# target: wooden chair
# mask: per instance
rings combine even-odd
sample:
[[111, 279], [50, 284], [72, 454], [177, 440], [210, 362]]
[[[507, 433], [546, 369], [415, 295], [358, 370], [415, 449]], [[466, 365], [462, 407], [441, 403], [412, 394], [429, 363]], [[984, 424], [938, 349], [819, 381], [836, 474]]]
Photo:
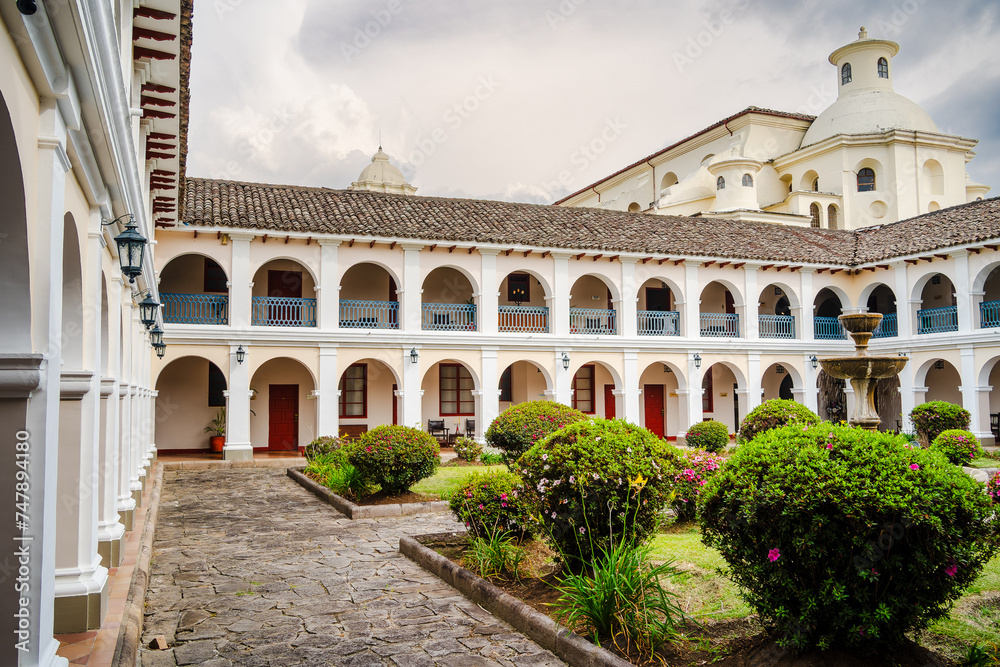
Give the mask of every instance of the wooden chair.
[[428, 420], [428, 432], [429, 434], [445, 444], [448, 442], [448, 434], [449, 430], [444, 425], [444, 419], [439, 420]]
[[990, 416], [991, 431], [998, 443], [1000, 443], [1000, 413], [991, 413]]
[[465, 425], [466, 432], [464, 437], [471, 438], [475, 438], [475, 419], [467, 419]]

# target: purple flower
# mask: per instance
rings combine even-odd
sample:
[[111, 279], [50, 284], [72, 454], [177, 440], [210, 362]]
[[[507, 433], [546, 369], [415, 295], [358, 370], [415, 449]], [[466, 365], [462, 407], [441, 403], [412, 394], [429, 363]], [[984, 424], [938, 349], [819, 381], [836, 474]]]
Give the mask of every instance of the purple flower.
[[911, 463], [909, 466], [910, 469], [916, 471], [920, 469], [920, 468], [919, 464], [915, 463]]
[[958, 565], [953, 560], [950, 565], [945, 569], [945, 573], [950, 577], [954, 577], [958, 571]]
[[778, 560], [781, 556], [780, 552], [778, 548], [772, 548], [768, 553], [768, 558], [770, 562], [774, 562]]

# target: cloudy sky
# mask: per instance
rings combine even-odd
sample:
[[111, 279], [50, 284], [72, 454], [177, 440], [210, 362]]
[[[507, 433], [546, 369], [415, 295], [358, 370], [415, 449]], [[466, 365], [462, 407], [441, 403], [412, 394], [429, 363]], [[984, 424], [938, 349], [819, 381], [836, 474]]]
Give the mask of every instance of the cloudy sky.
[[[1000, 189], [1000, 24], [1000, 2], [961, 0], [827, 1], [702, 0], [681, 3], [658, 0], [272, 0], [203, 0], [195, 4], [188, 176], [345, 188], [356, 178], [380, 143], [421, 194], [549, 203], [748, 106], [817, 114], [836, 98], [836, 71], [826, 58], [832, 50], [856, 38], [859, 26], [866, 25], [871, 37], [894, 39], [902, 46], [893, 66], [895, 90], [924, 106], [942, 131], [981, 140], [969, 169], [972, 179]], [[601, 135], [609, 140], [600, 154], [580, 149]]]

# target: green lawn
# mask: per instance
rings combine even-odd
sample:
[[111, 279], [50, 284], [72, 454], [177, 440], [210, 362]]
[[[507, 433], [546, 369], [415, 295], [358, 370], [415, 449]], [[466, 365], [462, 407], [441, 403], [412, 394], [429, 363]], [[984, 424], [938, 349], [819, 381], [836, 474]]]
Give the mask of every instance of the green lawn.
[[968, 467], [979, 468], [1000, 468], [1000, 459], [992, 458], [979, 458], [972, 461], [968, 464]]
[[443, 500], [447, 500], [461, 484], [467, 476], [474, 472], [481, 472], [493, 470], [505, 470], [506, 466], [501, 465], [489, 466], [439, 467], [434, 475], [419, 482], [411, 487], [411, 492], [436, 495]]

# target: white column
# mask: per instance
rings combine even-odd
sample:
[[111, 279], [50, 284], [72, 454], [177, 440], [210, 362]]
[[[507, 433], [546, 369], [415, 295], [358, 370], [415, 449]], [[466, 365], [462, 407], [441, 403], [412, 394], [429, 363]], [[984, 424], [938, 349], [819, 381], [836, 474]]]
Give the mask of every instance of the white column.
[[[554, 270], [553, 287], [553, 292], [548, 301], [550, 312], [550, 331], [557, 336], [567, 336], [570, 332], [569, 314], [571, 286], [569, 282], [569, 273], [568, 266], [571, 255], [564, 253], [553, 253]], [[561, 355], [557, 355], [557, 378], [561, 369]], [[564, 402], [557, 398], [557, 402]]]
[[[334, 330], [339, 329], [339, 309], [338, 252], [341, 242], [328, 239], [320, 239], [318, 242], [321, 247], [321, 257], [319, 277], [320, 283], [316, 286], [319, 309], [319, 325], [322, 330]], [[336, 435], [335, 432], [318, 431], [318, 435]]]
[[760, 355], [756, 352], [749, 352], [747, 355], [747, 400], [740, 404], [741, 419], [750, 411], [757, 407], [761, 404], [762, 392], [762, 378], [760, 364]]
[[[554, 395], [554, 400], [565, 405], [572, 405], [572, 382], [574, 374], [572, 370], [572, 353], [567, 350], [555, 352]], [[563, 356], [564, 352], [571, 357], [570, 369], [564, 369]], [[568, 303], [568, 297], [565, 302]]]
[[[140, 421], [140, 403], [139, 388], [135, 383], [135, 374], [129, 386], [130, 424], [129, 440], [131, 468], [129, 472], [129, 491], [138, 508], [142, 506], [143, 477], [145, 476], [144, 464], [141, 454]], [[134, 353], [138, 353], [139, 349], [135, 349]]]
[[[249, 343], [230, 343], [230, 359], [229, 388], [227, 392], [227, 411], [226, 440], [223, 451], [223, 458], [227, 460], [248, 460], [253, 458], [253, 450], [250, 438], [250, 381], [249, 370], [251, 350]], [[242, 344], [245, 354], [245, 358], [242, 364], [237, 359], [237, 351]]]
[[623, 403], [622, 410], [615, 414], [633, 424], [640, 424], [640, 389], [639, 385], [640, 373], [638, 366], [638, 349], [625, 349], [623, 356], [623, 386], [616, 388], [622, 391]]
[[131, 398], [129, 394], [129, 384], [126, 379], [120, 379], [118, 385], [119, 415], [118, 443], [119, 465], [117, 483], [117, 499], [116, 506], [121, 520], [127, 531], [132, 530], [136, 503], [133, 497], [129, 483], [131, 466]]
[[[955, 269], [954, 273], [955, 277], [953, 285], [956, 297], [958, 325], [958, 331], [959, 335], [972, 333], [975, 328], [975, 314], [973, 306], [972, 286], [969, 263], [969, 252], [965, 249], [948, 254], [954, 259]], [[963, 372], [963, 384], [968, 386], [974, 384], [973, 379], [967, 379]]]
[[748, 263], [744, 268], [744, 321], [741, 334], [746, 338], [752, 340], [759, 339], [759, 313], [758, 304], [760, 295], [757, 282], [757, 273], [759, 266]]
[[802, 268], [800, 272], [800, 307], [796, 324], [798, 337], [805, 341], [813, 341], [815, 337], [813, 302], [815, 298], [815, 293], [813, 283], [814, 269], [808, 268]]
[[[397, 292], [400, 296], [400, 330], [408, 332], [420, 332], [422, 319], [421, 302], [422, 289], [420, 265], [420, 252], [424, 245], [405, 243], [401, 245], [404, 252], [404, 262], [401, 288]], [[404, 420], [405, 425], [412, 426], [413, 422]], [[415, 389], [419, 391], [419, 380]], [[410, 363], [408, 358], [403, 363]]]
[[[694, 261], [685, 261], [684, 298], [683, 304], [675, 304], [679, 307], [683, 305], [683, 335], [693, 340], [699, 339], [701, 327], [700, 318], [700, 299], [701, 292], [699, 284], [699, 264]], [[701, 403], [697, 400], [699, 415], [701, 410]], [[700, 415], [697, 421], [701, 421]], [[700, 381], [700, 372], [698, 376]]]
[[[971, 345], [959, 347], [961, 357], [960, 364], [960, 376], [962, 385], [958, 388], [961, 392], [963, 407], [970, 412], [970, 429], [981, 439], [991, 434], [987, 427], [986, 431], [982, 431], [978, 388], [975, 357], [975, 350]], [[988, 410], [986, 414], [988, 419]]]
[[805, 354], [803, 357], [803, 366], [804, 370], [803, 379], [803, 392], [801, 396], [800, 402], [813, 412], [818, 414], [818, 398], [819, 392], [817, 384], [818, 376], [820, 370], [819, 366], [813, 369], [812, 360], [812, 354]]
[[[499, 251], [494, 249], [480, 249], [481, 259], [481, 274], [480, 297], [478, 301], [479, 317], [479, 329], [482, 333], [490, 335], [498, 333], [498, 318], [499, 298], [498, 285], [501, 281], [497, 279], [496, 259]], [[489, 388], [484, 385], [484, 391]]]
[[421, 385], [422, 377], [421, 368], [422, 364], [419, 358], [415, 364], [411, 358], [410, 349], [402, 349], [400, 353], [402, 357], [402, 389], [397, 391], [396, 395], [401, 399], [400, 417], [402, 425], [421, 428], [425, 428], [422, 413], [422, 394]]
[[247, 233], [229, 233], [232, 258], [232, 272], [230, 280], [230, 325], [235, 328], [248, 328], [251, 324], [251, 311], [252, 277], [250, 273], [250, 244], [254, 235]]
[[687, 432], [692, 424], [688, 423], [691, 419], [691, 402], [698, 399], [696, 393], [689, 388], [682, 389], [678, 388], [677, 390], [680, 415], [678, 421], [678, 430], [675, 435], [677, 444], [684, 444]]
[[[99, 480], [98, 521], [97, 527], [98, 550], [102, 558], [102, 565], [106, 567], [116, 567], [120, 565], [123, 555], [122, 550], [125, 528], [121, 521], [116, 501], [119, 461], [118, 440], [119, 412], [118, 381], [113, 377], [100, 379], [100, 391], [102, 411], [101, 416]], [[112, 305], [109, 309], [109, 330], [118, 332], [118, 325], [110, 311], [118, 309]], [[109, 353], [113, 370], [115, 355], [112, 351], [118, 336], [109, 336]]]
[[[704, 392], [702, 387], [703, 371], [697, 367], [694, 359], [695, 351], [689, 351], [687, 363], [688, 390], [687, 395], [687, 424], [681, 423], [680, 433], [686, 433], [691, 426], [703, 420], [703, 396]], [[679, 395], [683, 393], [679, 391]]]
[[481, 441], [486, 430], [499, 414], [499, 383], [498, 352], [497, 348], [483, 348], [481, 352], [481, 369], [482, 393], [479, 419], [476, 430]]
[[621, 284], [622, 295], [619, 315], [621, 323], [619, 330], [624, 337], [633, 338], [637, 336], [637, 330], [638, 326], [637, 317], [638, 287], [636, 283], [636, 258], [623, 258], [620, 259], [622, 275]]
[[317, 436], [339, 436], [339, 371], [337, 363], [338, 350], [334, 345], [320, 344], [319, 355], [318, 388], [314, 393], [317, 397]]
[[129, 483], [132, 494], [138, 506], [142, 506], [142, 492], [145, 475], [145, 463], [144, 459], [146, 448], [143, 437], [144, 431], [141, 416], [141, 407], [142, 398], [140, 394], [141, 366], [150, 363], [146, 352], [148, 348], [145, 338], [145, 326], [139, 321], [139, 310], [134, 308], [132, 335], [133, 340], [129, 391], [131, 400], [131, 459], [133, 463]]
[[973, 430], [977, 435], [982, 443], [987, 446], [992, 446], [996, 444], [995, 438], [990, 428], [990, 394], [993, 388], [992, 386], [976, 386], [976, 404], [978, 407], [979, 422], [970, 422]]
[[[908, 291], [907, 263], [901, 261], [890, 264], [894, 270], [894, 294], [896, 302], [897, 318], [897, 339], [901, 341], [907, 340], [915, 333], [913, 321], [913, 316], [909, 302]], [[909, 413], [904, 412], [904, 425]]]

